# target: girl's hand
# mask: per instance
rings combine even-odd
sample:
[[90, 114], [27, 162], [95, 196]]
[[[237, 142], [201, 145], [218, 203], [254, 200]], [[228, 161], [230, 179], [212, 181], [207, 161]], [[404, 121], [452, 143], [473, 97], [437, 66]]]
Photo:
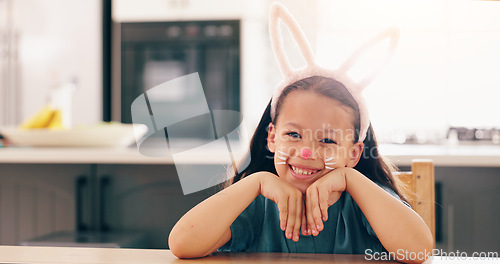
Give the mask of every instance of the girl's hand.
[[303, 196], [301, 192], [297, 188], [286, 181], [271, 173], [267, 172], [262, 172], [260, 184], [260, 193], [265, 197], [273, 201], [278, 205], [280, 221], [280, 226], [283, 231], [285, 231], [285, 236], [289, 239], [293, 239], [296, 243], [299, 239], [299, 232], [302, 226], [303, 234], [305, 231], [305, 218]]
[[311, 184], [306, 191], [306, 216], [308, 228], [308, 235], [317, 235], [324, 229], [323, 222], [328, 220], [328, 207], [334, 204], [340, 197], [342, 193], [346, 188], [346, 180], [344, 170], [347, 168], [339, 168], [331, 171]]

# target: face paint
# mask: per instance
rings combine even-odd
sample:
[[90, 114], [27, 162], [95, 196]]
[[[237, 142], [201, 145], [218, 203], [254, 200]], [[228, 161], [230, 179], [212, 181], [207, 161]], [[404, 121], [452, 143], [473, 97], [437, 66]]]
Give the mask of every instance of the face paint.
[[302, 148], [301, 154], [302, 158], [306, 160], [310, 157], [312, 153], [310, 149], [306, 148], [304, 148], [303, 150]]
[[[335, 157], [331, 157], [326, 159], [325, 160], [325, 168], [328, 169], [332, 169], [334, 168], [327, 166], [329, 165], [333, 165], [337, 162], [332, 161], [336, 158]], [[333, 162], [328, 162], [331, 161]]]
[[[279, 165], [286, 164], [285, 160], [287, 159], [286, 157], [290, 156], [286, 153], [282, 151], [278, 150], [276, 155], [276, 158], [277, 157], [282, 160], [284, 161], [280, 162], [277, 162], [274, 164]], [[278, 154], [284, 155], [282, 156], [277, 155]]]

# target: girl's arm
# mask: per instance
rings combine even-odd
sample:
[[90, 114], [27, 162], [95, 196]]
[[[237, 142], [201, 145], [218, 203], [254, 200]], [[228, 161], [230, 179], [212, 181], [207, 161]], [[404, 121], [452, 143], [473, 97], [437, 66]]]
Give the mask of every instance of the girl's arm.
[[433, 246], [433, 237], [428, 227], [420, 216], [410, 208], [388, 193], [355, 169], [349, 168], [343, 169], [346, 180], [346, 190], [354, 199], [366, 217], [385, 249], [394, 254], [398, 260], [408, 262], [415, 262], [419, 263], [425, 261], [430, 256]]
[[328, 197], [337, 192], [347, 191], [352, 197], [358, 205], [374, 230], [378, 238], [386, 250], [394, 255], [400, 261], [421, 263], [431, 254], [433, 245], [433, 237], [428, 227], [419, 215], [400, 201], [388, 193], [355, 169], [349, 168], [338, 168], [318, 180], [309, 187], [306, 193], [308, 202], [306, 211], [309, 228], [313, 230], [317, 228], [309, 223], [314, 223], [319, 224], [317, 230], [320, 231], [324, 228], [321, 219], [322, 216], [327, 216], [327, 209], [329, 205]]
[[280, 218], [282, 225], [287, 230], [287, 234], [292, 232], [297, 235], [297, 241], [303, 213], [302, 198], [300, 191], [275, 175], [268, 172], [258, 172], [245, 177], [241, 180], [227, 188], [210, 197], [199, 204], [186, 213], [176, 224], [173, 228], [169, 236], [169, 247], [173, 254], [180, 258], [192, 258], [205, 256], [213, 252], [231, 239], [231, 233], [230, 226], [235, 220], [258, 195], [261, 194], [277, 203], [280, 211]]
[[238, 216], [258, 195], [260, 191], [260, 180], [257, 173], [246, 177], [238, 182], [210, 197], [188, 211], [176, 224], [171, 231], [169, 238], [169, 247], [173, 254], [180, 258], [189, 258], [200, 257], [208, 255], [227, 242], [231, 237], [230, 226]]

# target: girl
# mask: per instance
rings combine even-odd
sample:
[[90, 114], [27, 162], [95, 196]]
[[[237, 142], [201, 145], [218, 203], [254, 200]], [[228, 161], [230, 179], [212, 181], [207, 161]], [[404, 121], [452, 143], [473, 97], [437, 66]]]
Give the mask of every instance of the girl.
[[[344, 74], [353, 63], [351, 58], [338, 71], [330, 71], [319, 67], [315, 64], [309, 47], [296, 23], [283, 6], [275, 4], [271, 9], [270, 29], [274, 50], [286, 79], [279, 86], [266, 109], [251, 141], [249, 166], [233, 178], [233, 184], [199, 204], [184, 215], [173, 228], [169, 237], [170, 250], [181, 259], [205, 256], [217, 250], [273, 252], [367, 254], [377, 252], [388, 252], [398, 260], [408, 262], [423, 262], [432, 250], [433, 240], [431, 233], [423, 220], [402, 201], [391, 174], [393, 168], [379, 156], [375, 137], [367, 115], [366, 107], [360, 93], [362, 88], [368, 83], [367, 79], [360, 83], [355, 83]], [[289, 27], [292, 35], [297, 42], [308, 65], [304, 70], [293, 71], [286, 61], [277, 28], [279, 17]], [[412, 260], [407, 256], [419, 256]]]

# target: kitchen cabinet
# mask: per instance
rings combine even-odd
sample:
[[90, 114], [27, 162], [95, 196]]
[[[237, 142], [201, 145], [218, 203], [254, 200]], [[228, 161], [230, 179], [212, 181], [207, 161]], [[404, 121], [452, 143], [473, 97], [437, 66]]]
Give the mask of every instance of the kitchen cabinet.
[[216, 192], [216, 187], [187, 195], [183, 195], [174, 165], [147, 165], [103, 164], [97, 166], [98, 194], [103, 195], [99, 210], [102, 229], [108, 231], [138, 231], [145, 235], [147, 243], [144, 247], [149, 248], [166, 248], [168, 236], [171, 230], [180, 217], [190, 209], [203, 200]]
[[[0, 243], [10, 245], [59, 231], [83, 231], [100, 230], [110, 233], [141, 233], [144, 237], [143, 248], [168, 248], [167, 241], [170, 230], [180, 217], [191, 208], [217, 191], [219, 186], [184, 196], [172, 157], [148, 157], [141, 155], [135, 148], [115, 149], [87, 148], [83, 149], [63, 148], [0, 148], [0, 149]], [[436, 215], [437, 247], [446, 252], [474, 252], [497, 251], [500, 244], [500, 210], [498, 210], [500, 181], [500, 146], [395, 146], [382, 145], [380, 152], [403, 170], [409, 170], [411, 158], [432, 158], [435, 165], [436, 193]], [[213, 150], [209, 153], [201, 152], [182, 162], [211, 164], [220, 163], [221, 153]]]
[[[237, 17], [241, 17], [245, 10], [259, 3], [251, 3], [240, 0], [215, 0], [211, 1], [197, 0], [149, 1], [143, 2], [139, 2], [131, 0], [113, 0], [113, 19], [116, 21], [167, 21], [192, 19], [194, 18], [199, 20], [206, 19], [224, 19]], [[220, 8], [213, 8], [215, 7], [222, 7]]]
[[[463, 167], [435, 166], [436, 194], [436, 247], [446, 252], [467, 252], [469, 256], [476, 252], [497, 252], [500, 244], [500, 212], [499, 208], [500, 196], [498, 190], [500, 186], [500, 167]], [[408, 170], [410, 167], [402, 167], [401, 170]]]
[[[76, 220], [75, 201], [76, 195], [75, 182], [82, 177], [88, 177], [91, 173], [91, 166], [80, 164], [0, 164], [0, 244], [7, 245], [15, 245], [22, 241], [38, 236], [64, 230], [74, 230], [76, 226]], [[82, 194], [90, 198], [90, 193]]]
[[[82, 234], [100, 232], [113, 234], [119, 241], [119, 235], [141, 234], [142, 248], [168, 248], [167, 239], [170, 231], [180, 217], [191, 208], [215, 192], [216, 187], [188, 195], [183, 195], [175, 167], [168, 164], [147, 165], [143, 164], [0, 164], [2, 175], [0, 179], [0, 243], [6, 245], [17, 245], [22, 242], [45, 236], [50, 238], [52, 242], [57, 239], [50, 235], [65, 231], [77, 231]], [[44, 244], [37, 239], [36, 243]], [[105, 243], [114, 243], [112, 240]]]

